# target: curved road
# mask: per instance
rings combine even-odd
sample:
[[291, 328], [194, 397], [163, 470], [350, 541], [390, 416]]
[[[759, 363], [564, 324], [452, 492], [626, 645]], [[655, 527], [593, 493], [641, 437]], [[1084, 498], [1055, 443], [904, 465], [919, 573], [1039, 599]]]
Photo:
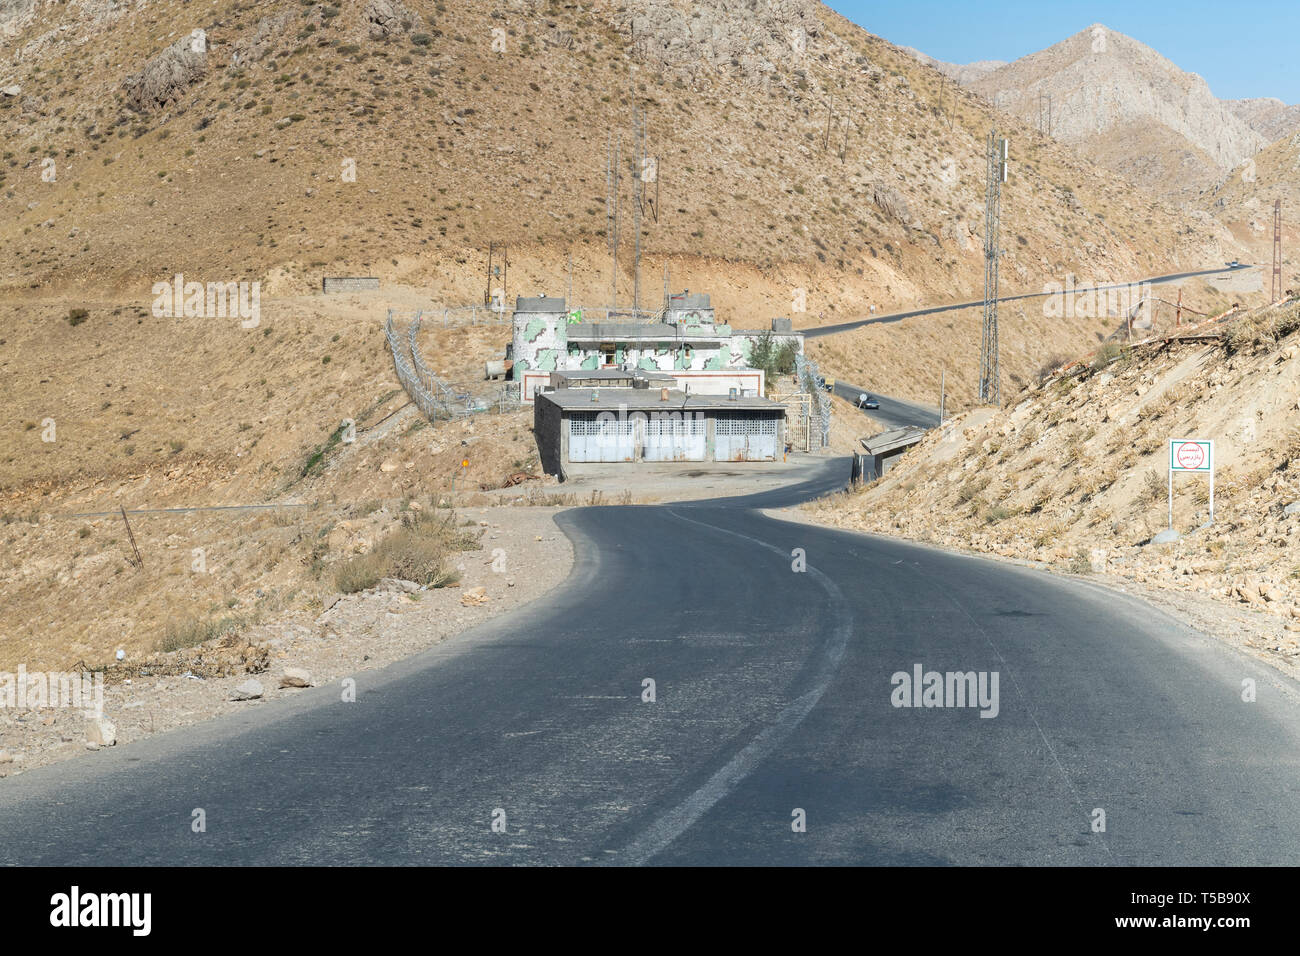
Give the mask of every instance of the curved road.
[[[292, 700], [0, 781], [0, 864], [1284, 864], [1300, 859], [1300, 687], [1267, 667], [1186, 629], [1141, 602], [1076, 580], [901, 542], [789, 523], [758, 511], [844, 486], [848, 467], [837, 461], [815, 465], [802, 485], [745, 499], [572, 510], [557, 519], [575, 544], [579, 561], [566, 585], [549, 598], [386, 670], [358, 675], [358, 701], [344, 704], [337, 685], [308, 690]], [[891, 674], [924, 670], [998, 672], [997, 716], [966, 707], [894, 708]], [[207, 833], [190, 832], [193, 809], [206, 811]], [[1258, 701], [1240, 700], [1245, 678], [1257, 681]], [[793, 549], [804, 549], [807, 570], [792, 570]], [[806, 833], [791, 830], [797, 809], [806, 814]], [[645, 679], [655, 681], [655, 702], [642, 701]], [[1105, 811], [1105, 832], [1093, 832], [1094, 810]]]
[[885, 396], [865, 388], [850, 384], [837, 379], [834, 388], [834, 393], [855, 405], [860, 395], [866, 393], [880, 406], [876, 409], [861, 409], [866, 415], [892, 429], [907, 426], [918, 426], [926, 428], [932, 428], [940, 425], [938, 408], [931, 408], [906, 400]]

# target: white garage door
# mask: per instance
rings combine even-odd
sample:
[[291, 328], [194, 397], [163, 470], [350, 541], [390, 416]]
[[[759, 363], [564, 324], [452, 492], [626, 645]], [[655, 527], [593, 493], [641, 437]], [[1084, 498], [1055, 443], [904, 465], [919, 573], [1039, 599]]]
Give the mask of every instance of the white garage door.
[[745, 461], [774, 460], [777, 456], [778, 419], [773, 418], [721, 417], [716, 421], [715, 436], [715, 459], [721, 461]]
[[703, 461], [706, 456], [705, 420], [694, 415], [687, 416], [652, 416], [645, 421], [645, 459], [649, 461]]
[[573, 462], [605, 462], [632, 461], [635, 449], [635, 435], [634, 422], [630, 419], [611, 416], [602, 419], [591, 413], [569, 417], [569, 460]]

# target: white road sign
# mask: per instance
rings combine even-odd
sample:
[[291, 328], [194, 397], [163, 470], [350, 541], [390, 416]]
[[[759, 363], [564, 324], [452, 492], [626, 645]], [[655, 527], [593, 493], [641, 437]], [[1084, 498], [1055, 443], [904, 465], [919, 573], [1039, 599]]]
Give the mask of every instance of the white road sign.
[[1171, 471], [1208, 473], [1213, 471], [1213, 440], [1180, 439], [1170, 441], [1170, 467]]
[[1169, 513], [1169, 528], [1173, 529], [1173, 484], [1174, 474], [1178, 472], [1209, 474], [1209, 523], [1213, 525], [1214, 513], [1214, 440], [1184, 439], [1171, 439], [1169, 445], [1168, 507]]

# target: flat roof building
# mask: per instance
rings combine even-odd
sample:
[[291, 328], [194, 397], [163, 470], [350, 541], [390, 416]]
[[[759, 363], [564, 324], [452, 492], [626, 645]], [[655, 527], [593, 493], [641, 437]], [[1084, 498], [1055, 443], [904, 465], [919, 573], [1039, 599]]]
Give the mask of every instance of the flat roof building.
[[692, 395], [664, 386], [549, 388], [535, 394], [534, 430], [544, 471], [564, 476], [568, 465], [592, 462], [628, 462], [775, 461], [784, 455], [786, 406], [760, 397], [737, 394], [733, 396]]

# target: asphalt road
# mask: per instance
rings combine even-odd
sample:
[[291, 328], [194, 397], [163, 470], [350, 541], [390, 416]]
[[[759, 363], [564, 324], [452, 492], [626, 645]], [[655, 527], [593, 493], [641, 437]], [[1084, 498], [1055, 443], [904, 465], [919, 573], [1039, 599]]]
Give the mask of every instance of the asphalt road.
[[[338, 685], [308, 690], [295, 699], [0, 781], [0, 864], [1293, 864], [1300, 856], [1300, 686], [1134, 600], [1077, 580], [895, 541], [776, 521], [757, 510], [843, 486], [846, 463], [821, 464], [803, 485], [746, 499], [655, 506], [586, 508], [560, 515], [579, 558], [570, 580], [551, 597], [384, 671], [357, 674], [357, 702], [343, 703]], [[926, 669], [999, 674], [998, 714], [987, 719], [970, 707], [895, 708], [891, 675]], [[1257, 681], [1257, 701], [1240, 700], [1246, 678]], [[206, 812], [206, 833], [191, 832], [194, 809]], [[804, 549], [807, 571], [793, 571], [793, 549]], [[642, 701], [645, 679], [655, 681], [655, 702]], [[806, 814], [806, 833], [791, 829], [797, 809]], [[1105, 812], [1105, 832], [1093, 832], [1097, 808]]]
[[860, 394], [867, 394], [880, 405], [878, 409], [862, 410], [867, 415], [889, 428], [899, 428], [912, 425], [928, 428], [936, 427], [939, 423], [939, 415], [938, 410], [900, 399], [882, 395], [867, 388], [847, 383], [837, 378], [834, 388], [834, 393], [856, 405]]
[[[835, 334], [860, 328], [870, 325], [895, 323], [904, 319], [983, 306], [983, 299], [966, 302], [944, 305], [882, 315], [833, 325], [801, 329], [806, 339]], [[1183, 279], [1207, 275], [1223, 274], [1252, 267], [1246, 263], [1237, 266], [1170, 274], [1140, 280], [1136, 283], [1122, 283], [1096, 287], [1096, 292], [1125, 288], [1135, 284], [1156, 285]], [[996, 299], [999, 303], [1046, 297], [1056, 293], [1040, 292], [1003, 296]]]

